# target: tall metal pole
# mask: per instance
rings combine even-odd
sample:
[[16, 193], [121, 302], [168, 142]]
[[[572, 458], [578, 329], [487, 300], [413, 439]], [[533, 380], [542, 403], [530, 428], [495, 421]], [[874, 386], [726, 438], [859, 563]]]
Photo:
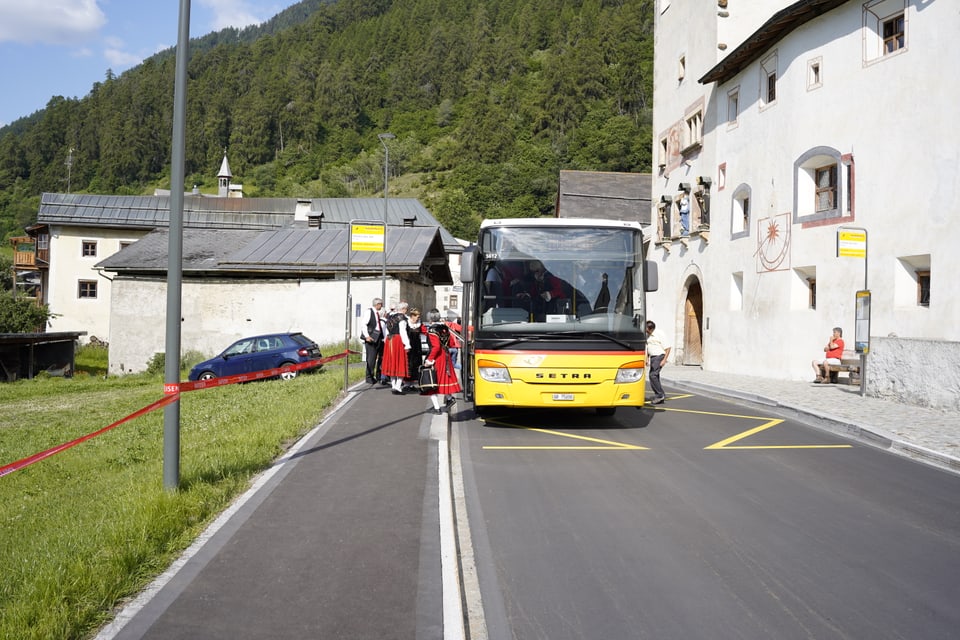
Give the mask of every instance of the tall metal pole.
[[[867, 353], [860, 353], [860, 383], [859, 396], [865, 397], [867, 370]], [[865, 243], [864, 262], [864, 290], [869, 292], [868, 281], [868, 262], [869, 252], [867, 230], [865, 227], [863, 230]], [[869, 341], [869, 334], [867, 338]]]
[[190, 0], [180, 0], [178, 38], [175, 66], [175, 81], [171, 172], [171, 190], [169, 222], [166, 328], [164, 394], [176, 394], [177, 398], [164, 408], [164, 446], [163, 481], [165, 489], [177, 489], [179, 484], [180, 456], [180, 407], [179, 402], [182, 268], [184, 183], [185, 153], [186, 86], [189, 40]]
[[351, 282], [352, 278], [351, 269], [351, 260], [353, 240], [353, 233], [354, 225], [352, 220], [347, 234], [346, 251], [347, 276], [346, 283], [345, 336], [344, 353], [346, 356], [344, 359], [344, 394], [349, 390], [349, 352], [351, 333], [352, 333], [351, 324], [353, 307], [351, 291]]
[[382, 286], [381, 297], [384, 301], [386, 308], [389, 308], [386, 298], [386, 272], [387, 250], [388, 207], [388, 188], [389, 166], [389, 149], [384, 140], [394, 139], [395, 135], [389, 132], [383, 133], [377, 135], [385, 151], [384, 174], [384, 206], [383, 213], [384, 235], [383, 257], [382, 268]]

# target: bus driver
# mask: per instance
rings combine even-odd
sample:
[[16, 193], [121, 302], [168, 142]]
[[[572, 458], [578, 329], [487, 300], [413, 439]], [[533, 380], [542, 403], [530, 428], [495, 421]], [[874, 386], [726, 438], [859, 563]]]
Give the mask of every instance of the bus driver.
[[533, 316], [534, 321], [540, 322], [544, 321], [551, 302], [555, 300], [566, 298], [562, 281], [546, 270], [542, 262], [538, 260], [530, 260], [528, 264], [528, 272], [521, 282], [517, 298], [520, 302]]

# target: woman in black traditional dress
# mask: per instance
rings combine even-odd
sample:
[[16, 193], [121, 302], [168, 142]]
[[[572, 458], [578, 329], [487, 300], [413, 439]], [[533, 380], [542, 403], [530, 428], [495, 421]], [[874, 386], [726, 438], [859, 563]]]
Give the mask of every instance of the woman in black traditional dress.
[[423, 363], [423, 350], [421, 336], [426, 331], [426, 327], [421, 323], [421, 314], [418, 308], [409, 308], [407, 315], [407, 324], [406, 329], [410, 349], [407, 351], [408, 363], [408, 372], [404, 384], [405, 390], [417, 390], [419, 370]]

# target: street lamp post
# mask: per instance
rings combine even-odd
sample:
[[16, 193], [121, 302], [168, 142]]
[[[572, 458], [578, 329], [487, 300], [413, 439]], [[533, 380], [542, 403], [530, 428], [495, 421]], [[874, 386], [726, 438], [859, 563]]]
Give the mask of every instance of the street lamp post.
[[388, 187], [389, 165], [389, 149], [385, 141], [394, 139], [396, 135], [386, 132], [377, 135], [385, 151], [384, 172], [384, 206], [383, 213], [384, 235], [383, 257], [382, 268], [382, 289], [381, 296], [387, 308], [389, 308], [386, 299], [386, 275], [387, 243], [386, 238], [387, 234], [388, 216]]

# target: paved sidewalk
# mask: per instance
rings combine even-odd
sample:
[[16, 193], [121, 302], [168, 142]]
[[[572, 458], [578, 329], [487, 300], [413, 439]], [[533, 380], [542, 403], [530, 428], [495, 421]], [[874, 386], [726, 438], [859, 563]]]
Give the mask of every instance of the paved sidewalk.
[[960, 474], [960, 414], [919, 407], [868, 396], [861, 396], [859, 386], [844, 384], [816, 384], [706, 371], [697, 366], [671, 365], [664, 368], [661, 377], [665, 385], [680, 388], [689, 388], [716, 395], [730, 396], [753, 403], [772, 406], [832, 430], [850, 435]]
[[388, 638], [439, 640], [457, 629], [458, 616], [446, 621], [442, 584], [442, 531], [438, 478], [440, 438], [446, 439], [446, 417], [428, 414], [429, 400], [414, 394], [394, 397], [387, 388], [359, 384], [323, 421], [254, 482], [253, 486], [208, 528], [183, 556], [100, 631], [97, 640], [218, 640], [319, 639], [382, 640]]

